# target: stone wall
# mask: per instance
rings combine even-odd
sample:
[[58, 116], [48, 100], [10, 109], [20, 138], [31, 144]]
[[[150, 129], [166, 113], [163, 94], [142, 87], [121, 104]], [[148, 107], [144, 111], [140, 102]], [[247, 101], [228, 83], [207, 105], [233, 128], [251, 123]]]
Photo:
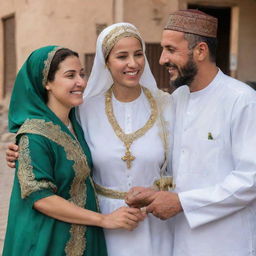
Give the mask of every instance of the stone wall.
[[8, 130], [8, 109], [9, 99], [5, 99], [0, 105], [0, 152], [2, 149], [2, 151], [6, 149], [6, 147], [9, 143], [14, 141], [14, 134], [9, 133]]
[[[238, 79], [245, 81], [256, 81], [256, 74], [255, 70], [256, 62], [256, 33], [254, 32], [256, 23], [255, 12], [256, 14], [256, 1], [254, 0], [190, 0], [122, 0], [61, 0], [12, 0], [8, 1], [4, 0], [0, 0], [0, 18], [3, 19], [11, 15], [15, 14], [16, 44], [17, 65], [13, 68], [17, 71], [33, 49], [50, 44], [66, 46], [78, 51], [81, 56], [83, 61], [84, 54], [94, 53], [97, 34], [97, 29], [105, 25], [109, 25], [122, 18], [125, 21], [133, 23], [137, 26], [146, 42], [151, 43], [159, 43], [161, 37], [162, 29], [167, 19], [169, 13], [180, 8], [186, 8], [188, 4], [199, 4], [220, 7], [237, 7], [239, 11], [238, 38], [236, 41], [238, 45], [238, 56], [237, 60], [238, 66], [236, 74]], [[4, 61], [3, 34], [3, 27], [0, 23], [0, 101], [3, 94]]]

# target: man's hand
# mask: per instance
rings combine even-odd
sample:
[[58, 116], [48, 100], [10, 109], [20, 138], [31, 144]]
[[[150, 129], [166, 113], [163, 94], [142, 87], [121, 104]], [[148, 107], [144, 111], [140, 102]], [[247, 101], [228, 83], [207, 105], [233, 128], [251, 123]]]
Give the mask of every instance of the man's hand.
[[174, 216], [183, 210], [179, 199], [178, 194], [171, 192], [163, 191], [159, 191], [154, 195], [154, 199], [151, 204], [149, 204], [146, 208], [147, 213], [151, 213], [156, 217], [161, 218], [159, 219], [165, 220]]
[[142, 187], [135, 187], [131, 188], [126, 197], [126, 203], [131, 207], [137, 208], [141, 208], [146, 206], [152, 203], [154, 199], [155, 194], [158, 192], [154, 190], [154, 189]]
[[18, 146], [15, 144], [10, 144], [9, 143], [8, 148], [6, 152], [6, 157], [7, 165], [12, 168], [15, 168], [15, 162], [18, 158]]

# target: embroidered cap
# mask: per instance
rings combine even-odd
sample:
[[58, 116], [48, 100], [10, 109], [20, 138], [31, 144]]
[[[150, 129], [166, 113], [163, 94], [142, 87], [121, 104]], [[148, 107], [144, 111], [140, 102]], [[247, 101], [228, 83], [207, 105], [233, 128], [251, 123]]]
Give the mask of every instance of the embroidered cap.
[[180, 10], [170, 14], [168, 21], [164, 29], [167, 30], [173, 30], [188, 33], [190, 33], [203, 36], [216, 38], [217, 34], [217, 30], [218, 22], [217, 18], [216, 18], [205, 13], [201, 11], [193, 9], [188, 9], [186, 10]]

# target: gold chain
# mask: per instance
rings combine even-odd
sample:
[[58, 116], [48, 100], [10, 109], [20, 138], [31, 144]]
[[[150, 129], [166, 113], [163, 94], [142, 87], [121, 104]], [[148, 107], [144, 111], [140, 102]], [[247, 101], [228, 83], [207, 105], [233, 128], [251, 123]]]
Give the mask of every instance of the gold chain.
[[150, 104], [151, 110], [151, 114], [148, 120], [144, 126], [133, 133], [127, 134], [125, 134], [119, 125], [115, 117], [113, 112], [112, 99], [112, 86], [105, 94], [105, 108], [106, 114], [111, 125], [115, 133], [119, 139], [123, 142], [126, 149], [125, 155], [121, 158], [122, 160], [126, 162], [128, 170], [129, 169], [131, 168], [131, 162], [136, 158], [132, 154], [130, 150], [130, 148], [133, 142], [137, 139], [145, 134], [154, 124], [157, 118], [158, 112], [157, 108], [157, 104], [154, 98], [151, 93], [147, 88], [143, 87], [142, 88], [142, 89], [148, 100]]

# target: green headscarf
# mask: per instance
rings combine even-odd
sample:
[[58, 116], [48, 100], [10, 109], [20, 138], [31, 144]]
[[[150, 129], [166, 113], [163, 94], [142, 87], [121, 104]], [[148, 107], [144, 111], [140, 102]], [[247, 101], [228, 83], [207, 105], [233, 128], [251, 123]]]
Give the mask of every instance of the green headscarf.
[[[62, 48], [57, 46], [48, 46], [37, 49], [32, 53], [25, 62], [19, 72], [16, 78], [11, 98], [9, 112], [9, 131], [15, 133], [16, 133], [23, 123], [28, 119], [42, 119], [46, 121], [51, 121], [56, 124], [60, 125], [65, 131], [67, 131], [66, 127], [54, 113], [50, 110], [46, 104], [47, 94], [45, 87], [46, 82], [51, 62], [55, 54], [58, 50]], [[74, 117], [74, 111], [71, 111], [70, 115], [73, 123], [75, 118]]]

